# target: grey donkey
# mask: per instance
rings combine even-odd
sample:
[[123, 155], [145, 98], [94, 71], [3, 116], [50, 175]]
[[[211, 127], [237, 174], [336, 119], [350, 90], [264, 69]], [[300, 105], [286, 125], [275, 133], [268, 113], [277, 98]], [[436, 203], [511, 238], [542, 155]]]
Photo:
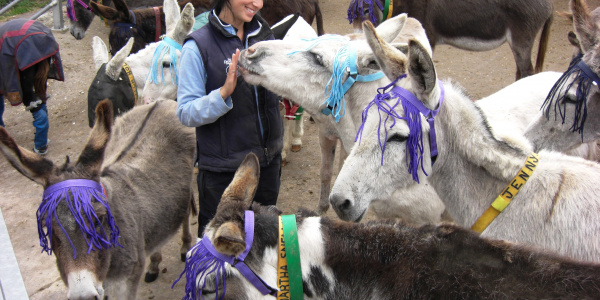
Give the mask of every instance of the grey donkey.
[[[145, 280], [149, 282], [157, 279], [161, 257], [160, 249], [179, 229], [183, 228], [181, 253], [183, 259], [192, 242], [189, 221], [190, 210], [195, 210], [191, 188], [195, 148], [194, 129], [181, 125], [175, 114], [176, 103], [172, 101], [158, 101], [149, 105], [137, 107], [118, 118], [113, 127], [113, 109], [110, 101], [106, 100], [99, 103], [96, 109], [97, 119], [84, 148], [76, 162], [71, 164], [68, 155], [65, 164], [60, 166], [18, 145], [4, 128], [0, 128], [0, 149], [12, 165], [25, 176], [44, 187], [44, 198], [38, 210], [38, 228], [41, 246], [49, 253], [54, 252], [61, 277], [68, 287], [67, 299], [102, 299], [106, 296], [111, 299], [135, 299], [139, 283], [145, 268], [145, 260], [150, 255], [151, 260]], [[83, 185], [92, 187], [87, 197], [80, 197], [83, 193], [78, 191]], [[48, 209], [53, 202], [54, 209]]]

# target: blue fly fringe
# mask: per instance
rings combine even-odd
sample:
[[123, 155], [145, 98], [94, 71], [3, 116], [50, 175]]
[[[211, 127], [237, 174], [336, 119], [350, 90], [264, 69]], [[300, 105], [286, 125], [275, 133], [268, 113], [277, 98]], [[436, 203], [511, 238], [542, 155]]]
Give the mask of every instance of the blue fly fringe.
[[182, 46], [170, 38], [165, 36], [156, 49], [153, 55], [152, 59], [151, 68], [148, 75], [153, 83], [158, 84], [160, 83], [158, 79], [158, 70], [161, 70], [162, 80], [163, 86], [165, 83], [164, 77], [163, 62], [163, 57], [168, 56], [169, 65], [171, 72], [172, 85], [178, 85], [177, 53], [177, 51], [181, 51]]
[[[581, 55], [574, 58], [566, 72], [559, 78], [550, 91], [541, 108], [547, 119], [549, 119], [551, 107], [554, 106], [554, 116], [556, 121], [558, 114], [562, 119], [562, 124], [565, 124], [567, 102], [573, 103], [571, 101], [566, 101], [565, 97], [572, 86], [576, 84], [575, 114], [573, 123], [569, 130], [580, 133], [583, 141], [583, 134], [584, 126], [587, 116], [587, 100], [592, 84], [600, 84], [600, 79], [581, 59]], [[572, 81], [568, 81], [572, 76], [576, 77]]]
[[354, 49], [344, 46], [338, 52], [334, 58], [332, 75], [326, 86], [324, 95], [326, 98], [324, 104], [333, 108], [330, 110], [338, 123], [339, 119], [345, 115], [345, 111], [344, 84], [343, 80], [347, 70], [351, 64], [356, 64], [356, 61], [351, 59], [356, 58]]
[[[379, 146], [382, 152], [381, 163], [383, 165], [384, 154], [388, 135], [388, 130], [394, 127], [397, 120], [402, 119], [406, 121], [409, 128], [409, 133], [406, 145], [407, 149], [406, 161], [410, 175], [412, 173], [413, 180], [419, 183], [418, 171], [419, 165], [426, 176], [428, 176], [423, 166], [423, 155], [424, 151], [422, 127], [421, 122], [421, 114], [418, 109], [414, 106], [400, 94], [393, 91], [384, 92], [394, 85], [400, 79], [407, 75], [403, 75], [388, 85], [377, 89], [378, 93], [362, 112], [362, 123], [357, 133], [355, 141], [361, 142], [363, 129], [367, 118], [369, 109], [374, 105], [378, 108], [379, 121], [378, 126], [378, 138]], [[406, 117], [400, 116], [396, 109], [401, 102]], [[392, 105], [386, 101], [397, 98], [397, 101]], [[385, 140], [382, 142], [381, 133], [383, 129]], [[392, 125], [385, 127], [389, 119]]]
[[[183, 275], [185, 273], [186, 280], [185, 295], [181, 300], [192, 300], [203, 299], [201, 291], [206, 288], [206, 280], [203, 283], [202, 288], [198, 289], [197, 288], [196, 280], [199, 276], [205, 280], [206, 276], [214, 272], [216, 280], [215, 285], [215, 299], [223, 299], [225, 292], [225, 262], [219, 259], [210, 251], [206, 247], [202, 241], [200, 241], [189, 250], [184, 269], [176, 281], [175, 280], [171, 288], [173, 288]], [[223, 286], [223, 291], [220, 295], [218, 288], [221, 282]]]
[[[52, 254], [53, 247], [51, 238], [52, 234], [52, 217], [55, 220], [65, 234], [73, 250], [75, 259], [77, 254], [74, 246], [69, 236], [60, 221], [57, 215], [56, 209], [61, 201], [65, 201], [69, 208], [73, 217], [81, 230], [82, 234], [88, 245], [88, 254], [93, 250], [107, 249], [113, 246], [121, 246], [118, 242], [119, 230], [116, 225], [105, 197], [101, 189], [85, 184], [73, 184], [74, 181], [81, 181], [81, 179], [67, 180], [49, 187], [44, 192], [44, 197], [36, 213], [38, 226], [38, 232], [42, 251], [50, 255]], [[93, 199], [97, 201], [107, 209], [106, 220], [110, 229], [110, 238], [106, 233], [103, 225], [96, 213], [92, 204]], [[44, 231], [44, 220], [46, 229]], [[91, 181], [99, 186], [98, 183]]]
[[376, 3], [379, 9], [383, 12], [383, 4], [376, 0], [351, 0], [350, 5], [347, 12], [348, 16], [347, 18], [350, 24], [356, 19], [359, 18], [360, 22], [364, 21], [364, 5], [367, 4], [369, 11], [369, 18], [372, 24], [376, 26], [379, 23], [375, 16], [374, 11], [374, 3]]

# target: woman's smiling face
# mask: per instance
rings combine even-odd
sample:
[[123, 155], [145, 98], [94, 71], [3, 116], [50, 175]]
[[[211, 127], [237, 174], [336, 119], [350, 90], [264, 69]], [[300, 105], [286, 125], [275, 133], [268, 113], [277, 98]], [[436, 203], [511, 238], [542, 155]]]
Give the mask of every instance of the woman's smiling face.
[[263, 6], [263, 0], [229, 0], [231, 7], [234, 22], [233, 26], [237, 25], [235, 23], [241, 22], [242, 24], [246, 22], [250, 22], [254, 16]]

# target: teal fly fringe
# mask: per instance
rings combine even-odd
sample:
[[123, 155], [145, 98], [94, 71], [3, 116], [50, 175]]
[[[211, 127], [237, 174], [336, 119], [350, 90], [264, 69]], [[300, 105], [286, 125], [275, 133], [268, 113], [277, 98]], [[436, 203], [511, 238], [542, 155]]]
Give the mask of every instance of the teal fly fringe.
[[152, 59], [151, 68], [148, 74], [148, 77], [151, 77], [151, 82], [156, 84], [160, 83], [158, 79], [158, 70], [161, 69], [162, 81], [163, 85], [165, 84], [163, 64], [163, 58], [165, 55], [168, 56], [168, 60], [171, 73], [172, 84], [178, 86], [178, 73], [177, 62], [178, 58], [177, 51], [181, 51], [182, 46], [170, 38], [165, 36], [156, 49], [153, 55]]
[[324, 103], [327, 106], [331, 107], [332, 114], [335, 118], [336, 122], [339, 122], [339, 119], [345, 115], [345, 102], [344, 93], [345, 95], [344, 86], [344, 82], [343, 80], [351, 63], [356, 65], [356, 61], [351, 61], [356, 57], [355, 50], [347, 46], [344, 46], [339, 50], [334, 59], [333, 66], [332, 75], [326, 86], [324, 95], [326, 99]]
[[[66, 203], [88, 246], [87, 254], [94, 250], [108, 249], [113, 246], [121, 246], [118, 242], [119, 232], [107, 201], [102, 191], [101, 185], [95, 181], [82, 179], [75, 179], [61, 182], [48, 187], [44, 192], [44, 197], [36, 213], [38, 224], [38, 232], [42, 251], [51, 254], [53, 249], [52, 240], [52, 218], [59, 225], [69, 241], [74, 253], [74, 259], [76, 259], [76, 250], [68, 234], [58, 218], [56, 210], [61, 200]], [[98, 217], [92, 204], [94, 200], [98, 202], [106, 208], [106, 222], [110, 230], [110, 237], [105, 231], [102, 222]], [[46, 229], [44, 231], [44, 220]]]

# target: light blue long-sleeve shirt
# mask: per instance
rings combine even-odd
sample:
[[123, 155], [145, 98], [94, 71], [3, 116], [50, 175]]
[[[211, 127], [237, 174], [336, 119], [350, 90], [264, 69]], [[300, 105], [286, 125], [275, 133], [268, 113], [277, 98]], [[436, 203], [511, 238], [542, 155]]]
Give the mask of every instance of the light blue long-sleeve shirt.
[[197, 127], [215, 122], [219, 118], [229, 111], [233, 106], [231, 97], [223, 99], [220, 94], [220, 88], [212, 91], [208, 95], [205, 88], [207, 77], [206, 72], [200, 52], [194, 40], [190, 38], [183, 46], [180, 60], [179, 77], [179, 84], [177, 94], [177, 116], [182, 124], [189, 127]]

